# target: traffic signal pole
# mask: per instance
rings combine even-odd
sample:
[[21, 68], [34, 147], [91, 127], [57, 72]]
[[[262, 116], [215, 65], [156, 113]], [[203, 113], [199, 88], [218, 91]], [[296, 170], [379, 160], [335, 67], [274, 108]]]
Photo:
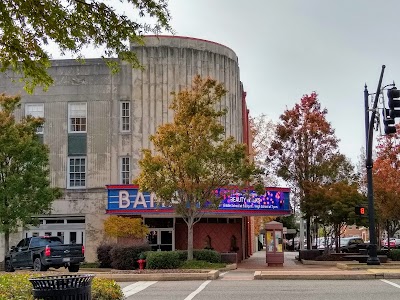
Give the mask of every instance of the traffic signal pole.
[[366, 163], [368, 198], [368, 207], [369, 229], [370, 244], [368, 254], [369, 252], [369, 256], [367, 260], [367, 265], [380, 265], [380, 261], [377, 256], [377, 244], [375, 226], [374, 200], [373, 197], [373, 177], [372, 171], [373, 165], [372, 154], [373, 132], [377, 106], [381, 89], [385, 65], [382, 65], [382, 67], [378, 85], [373, 105], [371, 109], [371, 117], [369, 118], [368, 91], [366, 85], [364, 92], [365, 114], [366, 143]]

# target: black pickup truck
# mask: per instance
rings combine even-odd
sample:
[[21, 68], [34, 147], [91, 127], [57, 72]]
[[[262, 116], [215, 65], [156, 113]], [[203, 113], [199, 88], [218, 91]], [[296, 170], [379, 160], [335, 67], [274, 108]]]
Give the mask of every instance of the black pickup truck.
[[55, 236], [44, 236], [40, 237], [31, 237], [23, 239], [18, 243], [16, 247], [13, 246], [5, 258], [5, 270], [12, 273], [15, 269], [30, 268], [36, 271], [45, 271], [51, 267], [58, 268], [63, 267], [67, 268], [71, 272], [79, 272], [80, 263], [84, 261], [84, 246], [81, 244], [63, 244], [60, 238]]

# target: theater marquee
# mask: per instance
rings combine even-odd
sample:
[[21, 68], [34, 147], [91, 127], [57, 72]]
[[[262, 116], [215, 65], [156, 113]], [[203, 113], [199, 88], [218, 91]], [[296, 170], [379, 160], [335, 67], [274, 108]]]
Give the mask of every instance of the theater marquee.
[[[272, 188], [266, 188], [264, 195], [258, 195], [255, 191], [249, 190], [245, 191], [241, 191], [230, 188], [220, 188], [215, 191], [223, 198], [218, 209], [205, 210], [206, 213], [221, 214], [250, 215], [286, 215], [291, 213], [289, 201], [290, 197], [290, 188]], [[108, 195], [108, 203], [107, 214], [174, 214], [173, 208], [158, 205], [155, 199], [155, 195], [147, 192], [140, 192], [137, 185], [107, 185]]]

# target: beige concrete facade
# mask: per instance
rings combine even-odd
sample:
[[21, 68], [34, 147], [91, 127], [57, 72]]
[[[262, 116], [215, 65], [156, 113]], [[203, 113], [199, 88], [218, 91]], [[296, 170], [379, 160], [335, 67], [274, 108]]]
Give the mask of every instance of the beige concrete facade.
[[[145, 46], [131, 46], [131, 50], [136, 52], [145, 70], [132, 70], [129, 65], [122, 63], [120, 72], [113, 75], [102, 59], [89, 59], [83, 64], [74, 60], [54, 60], [49, 71], [55, 82], [46, 93], [38, 88], [32, 95], [25, 94], [21, 85], [14, 83], [9, 79], [19, 79], [12, 73], [0, 73], [0, 93], [22, 94], [22, 106], [16, 115], [21, 116], [26, 115], [25, 107], [29, 104], [43, 104], [45, 121], [43, 139], [50, 150], [51, 184], [64, 189], [64, 196], [54, 202], [51, 216], [40, 216], [48, 220], [38, 228], [17, 233], [12, 236], [10, 245], [14, 245], [21, 238], [33, 233], [53, 228], [55, 232], [77, 228], [71, 218], [84, 218], [83, 242], [86, 248], [86, 259], [90, 262], [96, 260], [96, 248], [104, 239], [102, 223], [106, 217], [107, 192], [105, 186], [109, 184], [121, 184], [121, 157], [129, 157], [129, 181], [138, 173], [138, 162], [141, 157], [141, 148], [151, 148], [149, 138], [160, 124], [172, 121], [173, 113], [168, 107], [171, 100], [170, 93], [190, 86], [194, 75], [209, 76], [223, 83], [229, 92], [221, 104], [221, 108], [228, 108], [228, 113], [221, 121], [225, 126], [227, 136], [234, 136], [238, 141], [243, 142], [242, 93], [237, 55], [230, 49], [217, 43], [192, 38], [170, 37], [147, 37]], [[86, 152], [82, 155], [69, 154], [69, 146], [71, 135], [69, 131], [69, 107], [71, 103], [86, 103], [86, 129], [84, 133]], [[69, 161], [70, 157], [85, 157], [85, 186], [81, 188], [69, 188]], [[121, 131], [121, 102], [129, 103], [129, 130]], [[4, 245], [1, 237], [0, 242], [0, 257], [4, 256]], [[52, 225], [57, 218], [65, 220], [56, 225]]]

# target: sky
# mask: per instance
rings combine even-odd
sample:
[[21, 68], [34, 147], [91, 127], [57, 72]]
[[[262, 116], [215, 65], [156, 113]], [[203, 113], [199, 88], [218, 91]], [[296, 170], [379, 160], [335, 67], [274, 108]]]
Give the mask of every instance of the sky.
[[[204, 0], [200, 1], [178, 0], [170, 0], [169, 6], [172, 17], [171, 24], [177, 35], [194, 37], [214, 41], [230, 47], [238, 56], [241, 80], [247, 93], [247, 103], [252, 117], [263, 113], [276, 122], [284, 110], [293, 108], [303, 95], [316, 92], [323, 108], [328, 110], [327, 118], [340, 141], [339, 147], [341, 152], [350, 158], [355, 165], [359, 161], [360, 150], [365, 144], [364, 87], [366, 83], [370, 93], [376, 93], [382, 65], [386, 65], [383, 81], [383, 85], [398, 81], [400, 87], [400, 43], [399, 32], [400, 0], [337, 0], [333, 1], [323, 0]], [[375, 137], [381, 133], [374, 132]]]
[[[263, 113], [276, 122], [285, 109], [291, 109], [306, 94], [310, 94], [315, 91], [323, 108], [328, 110], [327, 118], [340, 141], [339, 148], [354, 164], [358, 164], [361, 148], [365, 146], [364, 85], [367, 84], [370, 93], [376, 92], [382, 65], [386, 65], [383, 81], [383, 85], [398, 81], [400, 87], [400, 47], [399, 30], [400, 0], [334, 0], [249, 0], [245, 1], [233, 0], [169, 0], [169, 7], [172, 17], [171, 25], [176, 35], [194, 37], [220, 43], [232, 49], [238, 55], [241, 80], [247, 93], [247, 103], [250, 110], [250, 115], [254, 117]], [[374, 132], [375, 137], [381, 133]]]

